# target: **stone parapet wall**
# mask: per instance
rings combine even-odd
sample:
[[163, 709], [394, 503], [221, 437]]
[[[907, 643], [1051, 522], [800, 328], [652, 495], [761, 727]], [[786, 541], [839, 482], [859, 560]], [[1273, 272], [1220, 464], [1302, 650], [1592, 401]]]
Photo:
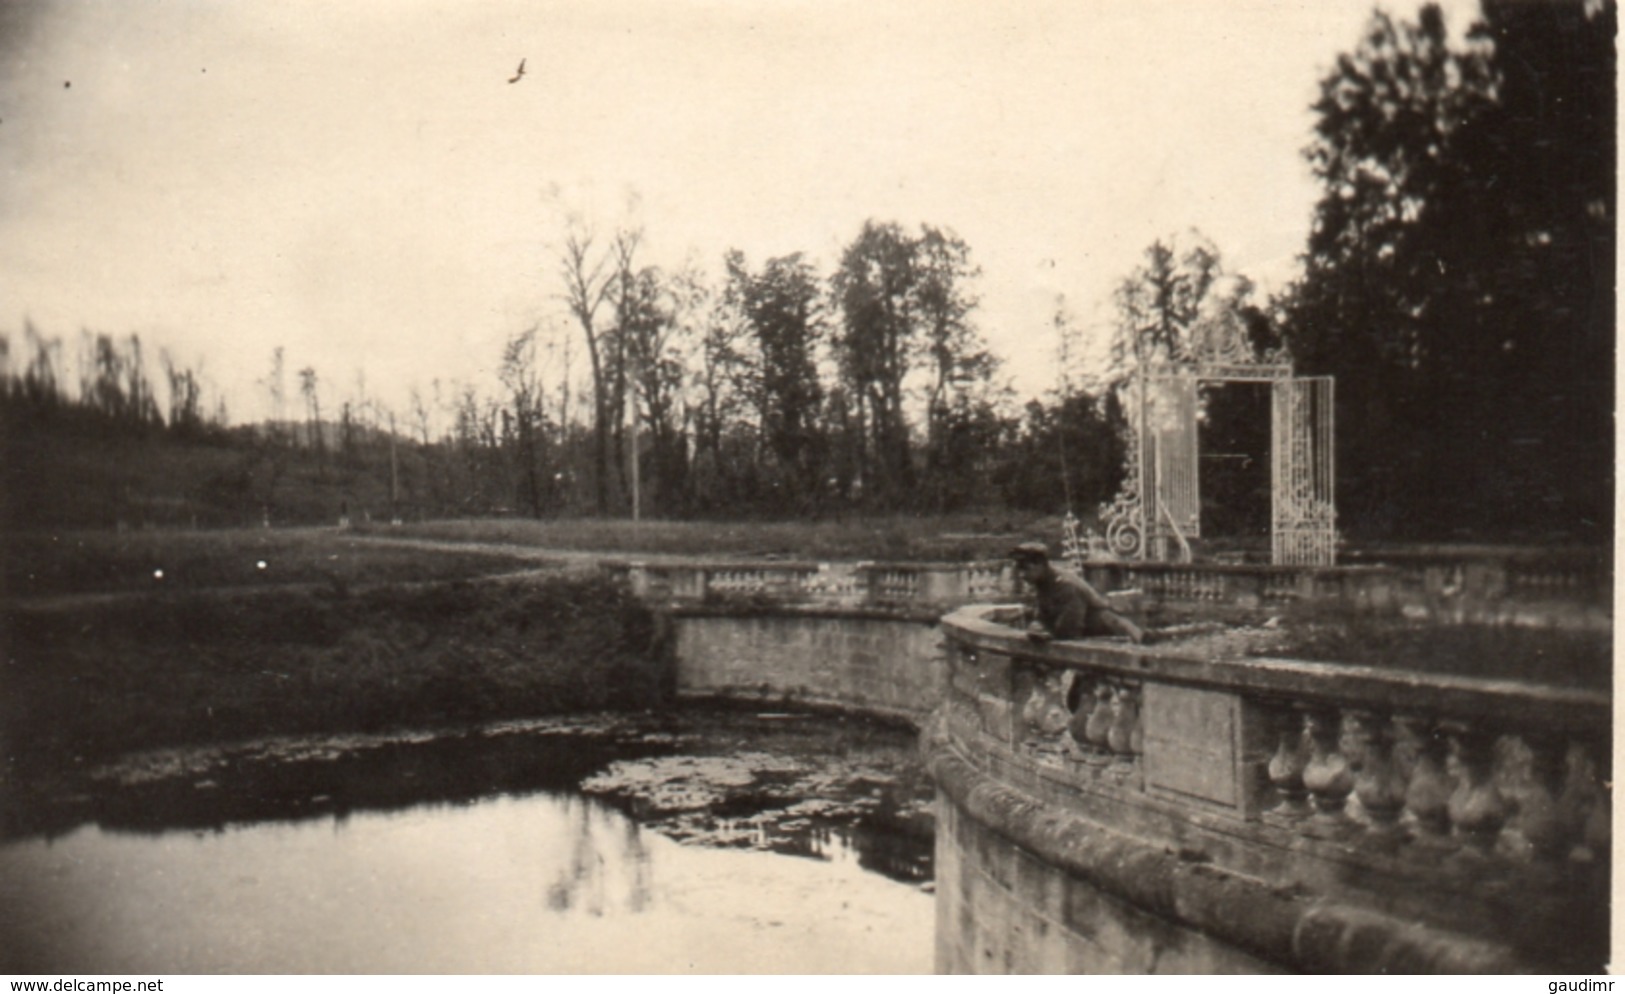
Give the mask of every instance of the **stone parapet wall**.
[[1013, 767], [991, 775], [938, 739], [933, 764], [940, 795], [936, 859], [937, 894], [936, 969], [944, 973], [1116, 973], [1155, 974], [1325, 972], [1335, 973], [1448, 974], [1548, 972], [1544, 964], [1522, 958], [1512, 944], [1432, 924], [1413, 910], [1401, 910], [1333, 888], [1313, 889], [1287, 881], [1283, 865], [1245, 874], [1214, 860], [1206, 845], [1219, 837], [1201, 827], [1161, 838], [1142, 828], [1123, 828], [1104, 806], [1093, 811], [1048, 792], [1028, 793]]
[[608, 561], [602, 565], [610, 574], [625, 577], [635, 594], [649, 601], [684, 606], [704, 604], [741, 606], [772, 604], [858, 609], [947, 608], [973, 602], [1008, 599], [1017, 593], [1017, 583], [1009, 563], [1002, 561], [971, 563], [922, 563], [698, 560], [679, 562]]
[[1492, 552], [1396, 556], [1389, 561], [1331, 567], [1295, 567], [1254, 565], [1088, 562], [1083, 574], [1100, 589], [1120, 592], [1134, 610], [1182, 609], [1203, 616], [1245, 620], [1268, 614], [1310, 610], [1323, 614], [1389, 616], [1426, 624], [1510, 625], [1592, 631], [1612, 630], [1612, 579], [1608, 559], [1598, 552], [1538, 554], [1527, 550], [1508, 550], [1499, 555]]
[[[892, 575], [856, 583], [802, 563], [789, 581], [747, 571], [664, 569], [659, 576], [628, 569], [635, 590], [668, 608], [675, 630], [680, 695], [836, 707], [905, 720], [925, 730], [939, 792], [937, 963], [944, 971], [1007, 972], [1598, 972], [1608, 959], [1612, 697], [1608, 690], [1264, 657], [1248, 648], [1268, 630], [1201, 627], [1146, 647], [1115, 639], [1045, 642], [1026, 637], [1017, 605], [969, 605], [945, 615], [919, 592], [953, 586]], [[1290, 582], [1314, 596], [1320, 571], [1298, 571]]]
[[779, 610], [772, 613], [676, 612], [675, 617], [679, 695], [831, 706], [905, 720], [919, 728], [944, 696], [946, 672], [941, 635], [929, 614]]
[[[1080, 880], [1131, 907], [1288, 969], [1407, 972], [1597, 971], [1607, 959], [1611, 841], [1608, 779], [1611, 702], [1607, 693], [1334, 665], [1246, 658], [1230, 636], [1146, 649], [1108, 640], [1038, 644], [1003, 624], [997, 608], [966, 608], [944, 619], [950, 671], [947, 698], [932, 735], [933, 769], [947, 805], [1064, 874], [1069, 888]], [[1006, 919], [1007, 896], [994, 895], [989, 916]], [[964, 950], [948, 950], [944, 963], [964, 965]], [[975, 860], [1004, 859], [982, 847]]]
[[[1100, 561], [1083, 564], [1090, 582], [1122, 601], [1127, 610], [1237, 621], [1259, 621], [1269, 616], [1300, 611], [1399, 618], [1418, 623], [1507, 625], [1609, 632], [1612, 624], [1612, 579], [1609, 558], [1597, 551], [1477, 550], [1432, 550], [1390, 553], [1389, 560], [1334, 567], [1278, 566], [1255, 564], [1182, 564]], [[676, 605], [801, 605], [837, 608], [900, 608], [945, 610], [973, 603], [1011, 601], [1022, 597], [1022, 586], [1007, 562], [917, 563], [698, 560], [681, 562], [609, 561], [603, 568], [626, 579], [635, 593], [653, 603]]]
[[[1217, 974], [1282, 972], [1276, 964], [1189, 927], [1175, 923], [1111, 893], [1084, 876], [1063, 872], [1036, 849], [1014, 843], [1011, 836], [1022, 834], [989, 826], [999, 818], [987, 811], [964, 808], [952, 793], [939, 793], [935, 857], [936, 902], [935, 965], [938, 974]], [[1015, 813], [1020, 822], [1036, 825], [1036, 819]]]

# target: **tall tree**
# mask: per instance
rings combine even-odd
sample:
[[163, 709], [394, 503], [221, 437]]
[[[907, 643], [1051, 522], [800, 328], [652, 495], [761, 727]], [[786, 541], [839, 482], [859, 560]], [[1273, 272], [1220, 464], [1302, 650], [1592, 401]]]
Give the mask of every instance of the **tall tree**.
[[831, 282], [842, 314], [841, 329], [834, 342], [841, 369], [870, 441], [863, 456], [862, 479], [883, 501], [898, 501], [910, 488], [913, 478], [904, 389], [918, 330], [915, 318], [916, 243], [898, 224], [869, 220], [844, 252]]
[[1452, 43], [1439, 8], [1425, 5], [1414, 24], [1375, 13], [1361, 42], [1322, 82], [1314, 141], [1306, 154], [1323, 188], [1305, 258], [1305, 275], [1286, 298], [1290, 341], [1305, 370], [1338, 376], [1339, 425], [1359, 427], [1339, 436], [1340, 505], [1354, 530], [1446, 537], [1464, 531], [1488, 532], [1603, 529], [1611, 502], [1611, 379], [1606, 372], [1613, 332], [1614, 5], [1574, 0], [1522, 4], [1492, 0], [1464, 43]]
[[202, 406], [202, 387], [197, 373], [179, 365], [168, 351], [161, 351], [160, 358], [169, 388], [168, 426], [182, 437], [199, 433], [204, 428], [204, 416]]
[[802, 501], [817, 497], [823, 463], [817, 417], [824, 393], [816, 369], [815, 351], [825, 332], [822, 286], [814, 269], [799, 253], [767, 260], [759, 272], [752, 272], [742, 254], [733, 251], [727, 258], [729, 293], [738, 303], [754, 343], [754, 399], [762, 438], [777, 464], [778, 473]]
[[941, 451], [940, 437], [962, 389], [987, 385], [996, 366], [970, 319], [978, 302], [970, 287], [980, 270], [971, 262], [969, 246], [950, 231], [924, 224], [916, 236], [896, 224], [870, 220], [845, 250], [831, 283], [842, 321], [833, 343], [843, 382], [851, 401], [851, 415], [869, 440], [859, 459], [861, 477], [882, 502], [897, 504], [915, 492], [908, 405], [910, 396], [921, 398], [925, 410], [928, 460]]
[[308, 366], [299, 371], [300, 389], [306, 405], [306, 443], [320, 454], [324, 451], [323, 430], [321, 419], [318, 390], [318, 376], [314, 367]]
[[541, 517], [544, 509], [543, 466], [543, 447], [545, 440], [543, 396], [536, 342], [537, 327], [532, 326], [508, 339], [499, 368], [499, 378], [508, 393], [508, 407], [504, 412], [504, 420], [508, 424], [520, 501], [532, 517]]
[[622, 278], [617, 304], [617, 345], [630, 389], [628, 402], [640, 439], [630, 458], [639, 460], [639, 491], [646, 491], [667, 511], [683, 489], [687, 461], [681, 433], [680, 404], [683, 370], [680, 343], [682, 327], [679, 311], [689, 302], [687, 296], [676, 291], [678, 286], [688, 286], [689, 279], [672, 279], [655, 267], [644, 267]]
[[970, 260], [970, 247], [953, 233], [925, 224], [916, 243], [916, 311], [923, 330], [923, 349], [930, 378], [926, 388], [929, 435], [933, 439], [941, 429], [940, 421], [955, 404], [955, 395], [972, 384], [989, 380], [998, 363], [974, 327], [972, 315], [979, 302], [970, 287], [981, 271]]
[[564, 297], [569, 310], [580, 326], [587, 349], [593, 390], [594, 484], [595, 503], [599, 514], [608, 514], [610, 504], [609, 489], [612, 460], [611, 428], [615, 413], [611, 405], [612, 373], [609, 369], [598, 312], [615, 288], [610, 252], [594, 250], [595, 233], [577, 219], [572, 218], [560, 258], [560, 270], [565, 289]]
[[1120, 384], [1143, 364], [1165, 363], [1185, 358], [1197, 341], [1200, 321], [1214, 316], [1215, 288], [1224, 274], [1218, 250], [1199, 233], [1182, 250], [1174, 240], [1157, 240], [1145, 250], [1144, 263], [1118, 284], [1114, 294], [1117, 322], [1111, 345], [1111, 379]]

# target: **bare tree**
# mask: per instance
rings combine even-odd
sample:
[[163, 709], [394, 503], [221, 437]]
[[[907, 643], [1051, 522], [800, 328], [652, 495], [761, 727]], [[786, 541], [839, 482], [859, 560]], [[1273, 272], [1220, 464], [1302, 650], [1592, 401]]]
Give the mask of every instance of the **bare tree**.
[[600, 514], [607, 514], [609, 506], [608, 484], [611, 460], [609, 429], [611, 419], [609, 383], [598, 316], [599, 310], [615, 288], [610, 269], [609, 252], [594, 252], [595, 233], [577, 218], [572, 218], [560, 261], [560, 268], [565, 288], [565, 301], [582, 330], [588, 353], [594, 395], [595, 487], [596, 506]]
[[314, 448], [319, 454], [325, 451], [322, 433], [322, 428], [318, 392], [318, 380], [316, 370], [308, 365], [299, 372], [301, 394], [304, 398], [306, 407], [307, 444]]
[[543, 411], [536, 341], [537, 327], [533, 326], [517, 334], [506, 343], [498, 375], [509, 395], [509, 422], [513, 439], [522, 499], [533, 517], [541, 517], [543, 498], [539, 463], [541, 455]]

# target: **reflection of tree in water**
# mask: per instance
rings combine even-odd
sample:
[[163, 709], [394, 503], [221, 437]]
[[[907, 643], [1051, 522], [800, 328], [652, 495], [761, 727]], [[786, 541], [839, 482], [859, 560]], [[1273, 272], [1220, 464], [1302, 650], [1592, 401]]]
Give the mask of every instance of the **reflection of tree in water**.
[[921, 838], [900, 825], [888, 823], [885, 818], [865, 818], [852, 826], [849, 845], [857, 853], [859, 866], [896, 880], [914, 883], [931, 879], [933, 874], [931, 837]]
[[[568, 861], [548, 888], [546, 898], [549, 909], [561, 912], [576, 910], [598, 918], [621, 903], [631, 913], [643, 912], [650, 904], [652, 887], [649, 853], [642, 839], [640, 825], [616, 812], [568, 794], [561, 799], [565, 807], [570, 836]], [[620, 898], [618, 885], [625, 882], [625, 899]]]
[[869, 814], [850, 824], [834, 824], [818, 821], [806, 822], [800, 819], [777, 823], [758, 823], [750, 844], [776, 853], [837, 862], [855, 858], [859, 867], [905, 883], [922, 883], [933, 877], [933, 847], [931, 834], [921, 836], [918, 829], [883, 814]]

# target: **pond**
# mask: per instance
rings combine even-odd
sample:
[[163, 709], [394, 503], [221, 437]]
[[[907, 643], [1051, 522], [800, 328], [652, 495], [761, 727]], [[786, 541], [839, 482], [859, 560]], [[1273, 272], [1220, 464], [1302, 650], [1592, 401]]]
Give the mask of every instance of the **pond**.
[[931, 796], [911, 732], [835, 717], [688, 710], [664, 715], [590, 717], [507, 724], [444, 734], [288, 739], [136, 756], [8, 807], [7, 837], [0, 847], [0, 971], [26, 973], [927, 973], [932, 969]]

